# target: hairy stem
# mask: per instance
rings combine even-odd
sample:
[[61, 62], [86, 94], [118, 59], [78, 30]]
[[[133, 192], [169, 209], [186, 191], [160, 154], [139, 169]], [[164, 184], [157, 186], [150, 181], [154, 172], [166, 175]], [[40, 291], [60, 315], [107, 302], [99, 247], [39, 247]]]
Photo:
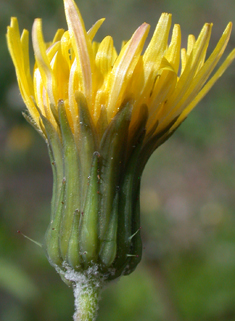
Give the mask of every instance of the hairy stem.
[[96, 320], [98, 308], [98, 303], [102, 286], [100, 282], [97, 282], [97, 280], [92, 280], [90, 279], [86, 281], [88, 282], [79, 282], [74, 285], [75, 308], [74, 319], [74, 321], [92, 321]]
[[57, 271], [60, 275], [63, 281], [67, 284], [73, 286], [74, 297], [75, 299], [74, 303], [75, 307], [75, 312], [73, 317], [74, 321], [95, 321], [97, 316], [98, 307], [98, 303], [100, 298], [100, 293], [102, 289], [104, 284], [104, 280], [103, 276], [99, 273], [98, 269], [98, 265], [89, 266], [86, 271], [80, 272], [76, 271], [64, 262], [62, 265], [62, 269], [59, 267], [57, 267]]

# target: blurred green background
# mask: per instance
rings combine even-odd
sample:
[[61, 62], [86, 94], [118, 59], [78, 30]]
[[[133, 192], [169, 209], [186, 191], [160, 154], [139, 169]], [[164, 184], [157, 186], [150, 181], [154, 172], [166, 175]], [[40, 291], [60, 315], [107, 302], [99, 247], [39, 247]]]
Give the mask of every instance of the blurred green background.
[[[235, 321], [235, 111], [234, 104], [235, 62], [207, 96], [191, 114], [174, 136], [154, 153], [145, 170], [142, 183], [141, 205], [142, 211], [142, 233], [144, 245], [143, 260], [133, 274], [114, 283], [103, 292], [98, 321], [144, 320], [171, 321]], [[18, 16], [20, 28], [31, 29], [34, 18], [43, 17], [45, 39], [49, 41], [58, 27], [66, 27], [62, 0], [0, 0], [0, 188], [0, 321], [72, 320], [73, 308], [73, 291], [63, 283], [50, 265], [41, 249], [15, 232], [19, 230], [37, 241], [42, 242], [49, 218], [52, 183], [52, 175], [46, 145], [39, 135], [26, 123], [21, 114], [25, 108], [19, 94], [13, 66], [6, 47], [5, 32], [11, 16]], [[107, 17], [97, 36], [98, 41], [108, 34], [112, 35], [118, 50], [122, 39], [128, 39], [143, 21], [149, 22], [153, 30], [161, 12], [172, 12], [174, 23], [181, 23], [184, 47], [189, 33], [197, 35], [205, 22], [214, 22], [214, 27], [209, 52], [213, 49], [229, 20], [235, 22], [235, 0], [229, 0], [156, 0], [87, 0], [78, 2], [88, 30], [97, 19]], [[233, 31], [227, 54], [235, 45], [235, 31]]]

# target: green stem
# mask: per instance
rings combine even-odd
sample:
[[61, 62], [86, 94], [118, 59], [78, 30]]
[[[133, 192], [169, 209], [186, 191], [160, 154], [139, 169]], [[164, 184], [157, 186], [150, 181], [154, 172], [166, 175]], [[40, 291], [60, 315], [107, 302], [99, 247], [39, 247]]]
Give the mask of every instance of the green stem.
[[94, 282], [90, 280], [86, 283], [82, 283], [82, 285], [79, 281], [74, 287], [75, 305], [74, 321], [95, 321], [97, 316], [98, 304], [101, 288], [101, 284], [98, 282]]

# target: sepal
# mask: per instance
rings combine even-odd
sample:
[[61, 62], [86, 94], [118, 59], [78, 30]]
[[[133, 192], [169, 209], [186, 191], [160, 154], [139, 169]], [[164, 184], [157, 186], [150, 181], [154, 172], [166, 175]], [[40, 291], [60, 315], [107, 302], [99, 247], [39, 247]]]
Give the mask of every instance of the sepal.
[[105, 238], [106, 231], [107, 231], [113, 204], [117, 188], [119, 188], [120, 175], [123, 164], [125, 148], [125, 144], [128, 134], [128, 130], [131, 118], [132, 108], [132, 104], [128, 102], [123, 104], [120, 110], [112, 120], [109, 125], [104, 134], [101, 141], [99, 149], [101, 157], [101, 168], [100, 172], [101, 178], [100, 186], [101, 200], [100, 205], [99, 236], [101, 244]]
[[61, 190], [63, 178], [64, 177], [63, 172], [63, 150], [60, 133], [58, 133], [54, 127], [46, 117], [44, 117], [41, 113], [40, 118], [43, 123], [45, 130], [46, 133], [49, 152], [51, 163], [53, 174], [53, 192], [52, 203], [51, 218], [52, 220], [54, 216], [57, 209], [58, 205], [59, 198], [61, 194]]
[[60, 231], [61, 219], [63, 207], [63, 202], [65, 190], [66, 180], [65, 182], [65, 178], [62, 182], [62, 187], [60, 191], [58, 206], [54, 215], [54, 216], [50, 222], [45, 237], [45, 245], [44, 245], [47, 255], [49, 262], [54, 266], [61, 266], [63, 261], [60, 250], [60, 246], [59, 242], [60, 236]]
[[67, 252], [71, 233], [73, 224], [74, 215], [75, 211], [80, 208], [80, 182], [81, 178], [80, 167], [79, 159], [76, 145], [73, 134], [69, 125], [63, 100], [58, 102], [58, 109], [60, 124], [60, 128], [62, 136], [63, 154], [63, 159], [64, 175], [66, 179], [66, 183], [65, 194], [63, 203], [63, 212], [61, 221], [60, 236], [60, 242], [61, 254], [64, 260], [66, 259]]
[[73, 221], [71, 234], [69, 240], [67, 254], [66, 260], [73, 269], [77, 270], [80, 268], [82, 259], [81, 258], [81, 253], [79, 247], [79, 229], [80, 217], [80, 213], [78, 209], [74, 211], [73, 217]]
[[134, 132], [130, 140], [130, 146], [132, 146], [132, 151], [128, 160], [127, 161], [121, 183], [119, 194], [118, 234], [117, 243], [117, 257], [113, 264], [117, 270], [121, 275], [133, 257], [141, 259], [142, 244], [140, 236], [140, 233], [135, 233], [140, 229], [139, 214], [136, 210], [136, 205], [139, 201], [139, 189], [140, 177], [136, 175], [136, 170], [139, 160], [139, 156], [146, 132], [145, 127], [147, 120], [148, 113], [146, 108], [143, 105], [143, 110], [141, 111], [144, 117], [140, 118], [139, 123], [135, 127], [135, 135]]
[[78, 109], [79, 120], [78, 125], [78, 134], [75, 128], [75, 138], [79, 154], [80, 160], [80, 169], [82, 174], [81, 177], [81, 208], [83, 208], [85, 198], [86, 194], [87, 180], [90, 173], [91, 164], [94, 151], [97, 150], [97, 146], [95, 130], [94, 126], [87, 104], [87, 102], [83, 94], [77, 92], [75, 98], [77, 103]]
[[98, 152], [94, 152], [92, 162], [90, 175], [87, 179], [86, 197], [85, 200], [83, 211], [81, 214], [81, 217], [79, 231], [79, 243], [81, 254], [83, 258], [84, 265], [87, 266], [92, 262], [96, 262], [98, 258], [98, 226], [99, 204], [99, 166], [99, 160], [100, 156]]
[[109, 268], [113, 262], [117, 254], [117, 237], [118, 223], [119, 205], [118, 200], [119, 202], [119, 193], [117, 192], [114, 199], [113, 206], [109, 223], [104, 239], [102, 241], [99, 256], [100, 259], [105, 268]]

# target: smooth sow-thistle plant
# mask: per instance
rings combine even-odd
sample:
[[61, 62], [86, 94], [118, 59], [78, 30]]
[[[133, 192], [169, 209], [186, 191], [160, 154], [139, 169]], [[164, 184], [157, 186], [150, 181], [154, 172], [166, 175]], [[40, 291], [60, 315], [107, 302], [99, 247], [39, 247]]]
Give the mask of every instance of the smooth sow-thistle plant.
[[229, 23], [217, 45], [207, 60], [205, 58], [211, 34], [212, 24], [205, 24], [196, 40], [193, 35], [189, 35], [187, 49], [181, 49], [181, 33], [179, 24], [174, 26], [169, 44], [168, 37], [171, 25], [171, 15], [166, 13], [162, 14], [147, 48], [143, 54], [143, 47], [149, 31], [149, 25], [145, 22], [136, 30], [130, 40], [123, 44], [121, 51], [117, 53], [110, 36], [105, 37], [100, 44], [92, 40], [105, 19], [98, 20], [87, 33], [81, 15], [73, 0], [64, 0], [68, 31], [58, 30], [52, 42], [46, 44], [43, 39], [41, 19], [36, 19], [33, 25], [32, 38], [36, 63], [31, 77], [28, 48], [28, 31], [24, 30], [20, 36], [17, 19], [13, 17], [7, 32], [7, 43], [16, 71], [20, 91], [28, 110], [24, 116], [44, 138], [48, 146], [54, 178], [51, 217], [43, 245], [49, 261], [66, 283], [73, 286], [75, 297], [75, 309], [74, 320], [95, 320], [100, 290], [108, 282], [121, 276], [129, 274], [135, 269], [141, 258], [142, 247], [140, 232], [140, 208], [139, 203], [140, 179], [147, 160], [156, 148], [167, 140], [223, 73], [235, 57], [234, 49], [215, 74], [207, 81], [224, 52], [230, 36], [232, 24]]

